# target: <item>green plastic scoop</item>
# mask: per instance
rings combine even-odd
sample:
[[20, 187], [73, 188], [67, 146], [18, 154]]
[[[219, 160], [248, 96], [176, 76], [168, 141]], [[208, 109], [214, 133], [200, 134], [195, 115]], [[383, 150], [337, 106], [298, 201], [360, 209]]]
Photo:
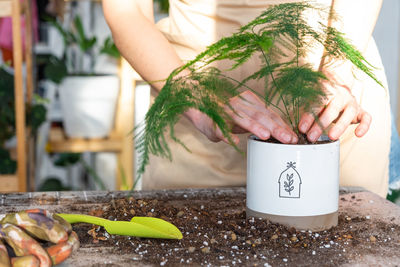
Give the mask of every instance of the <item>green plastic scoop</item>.
[[177, 227], [170, 223], [164, 220], [158, 218], [148, 217], [134, 217], [129, 221], [112, 221], [94, 216], [77, 214], [57, 214], [71, 224], [80, 222], [93, 224], [103, 226], [109, 234], [120, 235], [133, 236], [147, 238], [176, 239], [182, 239], [182, 234]]

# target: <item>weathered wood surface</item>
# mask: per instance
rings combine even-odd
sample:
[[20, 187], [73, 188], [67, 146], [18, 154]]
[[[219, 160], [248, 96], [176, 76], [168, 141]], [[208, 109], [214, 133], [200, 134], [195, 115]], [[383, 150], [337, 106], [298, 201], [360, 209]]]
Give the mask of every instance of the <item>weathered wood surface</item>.
[[[185, 198], [190, 199], [184, 205], [190, 205], [190, 200], [193, 197], [198, 197], [205, 201], [212, 201], [213, 197], [222, 196], [234, 196], [245, 194], [245, 188], [226, 188], [222, 189], [197, 189], [175, 190], [146, 191], [124, 192], [120, 191], [110, 192], [89, 191], [77, 192], [22, 193], [14, 194], [4, 194], [0, 195], [0, 214], [20, 210], [31, 208], [42, 208], [57, 212], [73, 212], [77, 209], [90, 211], [92, 209], [101, 208], [105, 203], [109, 203], [111, 199], [118, 199], [129, 196], [133, 196], [136, 199], [154, 198], [158, 199]], [[341, 190], [339, 214], [350, 214], [355, 217], [366, 217], [373, 222], [384, 222], [391, 224], [400, 225], [400, 208], [392, 203], [370, 192], [355, 188], [346, 188]], [[139, 261], [135, 260], [135, 253], [123, 255], [116, 255], [112, 252], [114, 248], [85, 245], [78, 250], [72, 257], [65, 262], [62, 266], [147, 266]], [[369, 251], [361, 250], [358, 253], [359, 257], [349, 260], [345, 266], [400, 266], [400, 251], [392, 246], [380, 246], [381, 253], [370, 254]], [[356, 245], [349, 248], [354, 250], [358, 249]], [[326, 259], [328, 264], [330, 259]], [[310, 257], [305, 254], [304, 257]]]

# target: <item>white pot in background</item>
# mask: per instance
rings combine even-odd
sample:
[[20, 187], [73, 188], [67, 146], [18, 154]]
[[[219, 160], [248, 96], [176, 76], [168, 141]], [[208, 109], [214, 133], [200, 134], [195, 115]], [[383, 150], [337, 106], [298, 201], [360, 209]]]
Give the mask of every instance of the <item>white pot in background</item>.
[[299, 229], [306, 229], [315, 231], [327, 229], [337, 225], [338, 219], [339, 175], [339, 141], [322, 144], [294, 145], [271, 143], [261, 141], [250, 135], [248, 142], [247, 177], [247, 216], [266, 218], [275, 222]]
[[114, 75], [106, 75], [102, 76], [69, 76], [64, 79], [59, 88], [59, 93], [63, 117], [64, 128], [67, 136], [72, 137], [102, 138], [108, 135], [113, 126], [115, 112], [119, 89], [119, 78]]

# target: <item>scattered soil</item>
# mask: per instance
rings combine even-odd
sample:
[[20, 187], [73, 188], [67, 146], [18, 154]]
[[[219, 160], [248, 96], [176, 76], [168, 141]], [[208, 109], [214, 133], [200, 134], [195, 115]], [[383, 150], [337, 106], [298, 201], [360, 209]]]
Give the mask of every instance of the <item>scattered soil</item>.
[[[176, 225], [181, 231], [183, 235], [183, 240], [161, 240], [109, 235], [101, 227], [84, 224], [77, 224], [73, 226], [81, 241], [81, 247], [111, 248], [116, 255], [131, 255], [131, 264], [165, 266], [189, 265], [196, 266], [274, 266], [278, 265], [297, 266], [336, 266], [352, 262], [367, 254], [385, 257], [385, 251], [400, 251], [400, 225], [373, 221], [366, 217], [353, 217], [349, 214], [339, 214], [339, 226], [323, 232], [298, 231], [274, 224], [266, 220], [251, 218], [246, 220], [245, 207], [245, 193], [240, 193], [234, 196], [216, 195], [212, 197], [185, 195], [179, 196], [168, 196], [161, 194], [152, 198], [136, 199], [132, 197], [120, 199], [113, 199], [110, 203], [91, 210], [90, 214], [113, 220], [129, 220], [134, 216], [150, 216], [164, 219]], [[357, 201], [356, 198], [348, 201]]]

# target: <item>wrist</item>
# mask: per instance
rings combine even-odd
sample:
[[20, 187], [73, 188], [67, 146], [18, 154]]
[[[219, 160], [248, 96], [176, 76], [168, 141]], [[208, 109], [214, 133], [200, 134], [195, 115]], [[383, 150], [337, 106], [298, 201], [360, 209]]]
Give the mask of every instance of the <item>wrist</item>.
[[337, 62], [329, 63], [329, 65], [327, 66], [323, 66], [321, 69], [322, 73], [324, 73], [329, 80], [331, 82], [334, 84], [347, 87], [351, 89], [355, 81], [353, 65], [348, 62], [338, 61]]

